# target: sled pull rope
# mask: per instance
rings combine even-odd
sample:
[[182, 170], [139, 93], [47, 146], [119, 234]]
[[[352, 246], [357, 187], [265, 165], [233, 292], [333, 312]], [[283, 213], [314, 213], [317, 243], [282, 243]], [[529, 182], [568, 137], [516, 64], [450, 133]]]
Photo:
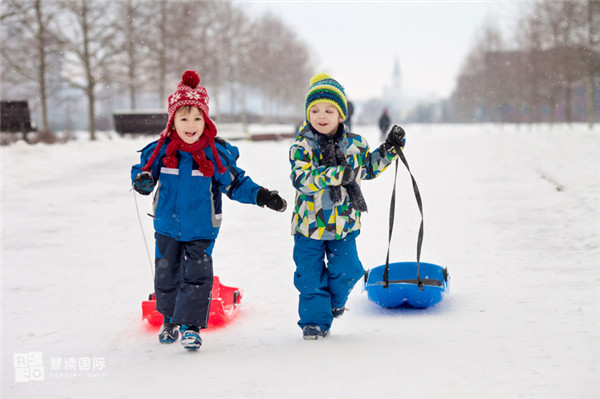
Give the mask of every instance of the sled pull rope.
[[385, 267], [383, 277], [383, 287], [388, 289], [389, 283], [389, 263], [390, 251], [393, 229], [394, 222], [395, 216], [395, 203], [397, 174], [398, 172], [398, 159], [395, 162], [395, 173], [389, 214], [389, 226], [388, 247], [387, 251]]
[[134, 191], [133, 188], [129, 190], [133, 192], [135, 206], [136, 208], [136, 212], [142, 235], [144, 243], [146, 250], [147, 257], [148, 259], [152, 277], [152, 282], [154, 285], [154, 269], [153, 267], [149, 249], [147, 243], [141, 218], [140, 216], [138, 204], [136, 195], [135, 190]]
[[[416, 282], [420, 291], [424, 290], [424, 284], [420, 277], [420, 259], [424, 230], [424, 222], [422, 205], [422, 201], [419, 189], [402, 150], [398, 145], [394, 146], [398, 156], [406, 167], [410, 175], [416, 200], [421, 216], [421, 221], [418, 235], [416, 259], [417, 259], [417, 277]], [[383, 277], [383, 287], [388, 289], [389, 283], [389, 258], [393, 228], [395, 212], [396, 183], [398, 171], [398, 160], [395, 161], [395, 175], [390, 208], [389, 227], [389, 233], [388, 248], [385, 267]]]

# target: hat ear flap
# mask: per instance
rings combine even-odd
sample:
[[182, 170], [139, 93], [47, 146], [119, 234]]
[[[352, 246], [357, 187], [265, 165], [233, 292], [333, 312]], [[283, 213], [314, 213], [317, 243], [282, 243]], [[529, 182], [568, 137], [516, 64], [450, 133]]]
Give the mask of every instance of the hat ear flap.
[[160, 135], [159, 139], [155, 148], [148, 161], [144, 167], [142, 167], [143, 172], [144, 171], [150, 171], [152, 165], [154, 161], [158, 155], [162, 146], [166, 139], [169, 133], [168, 134], [168, 129], [165, 129]]
[[203, 135], [204, 135], [213, 139], [216, 137], [217, 133], [216, 127], [210, 118], [202, 110], [204, 116], [205, 124], [204, 131]]

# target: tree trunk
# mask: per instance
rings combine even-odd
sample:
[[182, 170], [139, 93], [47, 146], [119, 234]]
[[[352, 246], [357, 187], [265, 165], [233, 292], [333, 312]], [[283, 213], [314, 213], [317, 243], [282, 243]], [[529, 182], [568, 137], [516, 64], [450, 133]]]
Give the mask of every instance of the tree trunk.
[[82, 12], [81, 16], [82, 20], [83, 48], [83, 62], [85, 69], [87, 83], [86, 88], [86, 93], [88, 101], [88, 127], [90, 135], [90, 140], [96, 140], [95, 129], [95, 109], [94, 105], [95, 99], [94, 93], [95, 83], [91, 68], [91, 58], [89, 46], [90, 46], [89, 27], [87, 1], [82, 1]]
[[565, 93], [565, 121], [569, 124], [573, 122], [572, 111], [572, 92], [573, 92], [571, 79], [567, 78], [566, 82]]
[[88, 121], [90, 137], [92, 141], [96, 140], [95, 127], [95, 109], [94, 104], [95, 100], [94, 89], [93, 85], [90, 81], [88, 84], [87, 94], [88, 100]]
[[587, 84], [587, 120], [589, 128], [593, 130], [595, 119], [595, 109], [594, 86], [594, 55], [593, 51], [594, 47], [594, 43], [593, 6], [593, 0], [588, 0], [588, 47], [587, 53], [588, 55], [587, 65], [588, 63]]
[[592, 67], [591, 66], [587, 78], [587, 119], [589, 128], [593, 130], [595, 119], [595, 110], [594, 87], [594, 80], [593, 69], [591, 69], [593, 66], [593, 61], [591, 61]]
[[35, 0], [35, 7], [38, 29], [37, 39], [39, 60], [38, 75], [38, 85], [40, 92], [41, 132], [49, 132], [47, 114], [47, 101], [46, 72], [46, 27], [43, 19], [41, 7], [41, 0]]
[[166, 93], [167, 58], [167, 41], [168, 37], [167, 26], [167, 4], [166, 0], [162, 0], [160, 4], [161, 6], [161, 13], [159, 29], [160, 29], [160, 43], [158, 73], [159, 86], [158, 94], [159, 104], [162, 106], [165, 102], [167, 94]]
[[246, 85], [242, 83], [241, 88], [241, 121], [244, 133], [245, 132], [246, 133], [248, 129], [248, 121], [247, 104], [247, 100]]

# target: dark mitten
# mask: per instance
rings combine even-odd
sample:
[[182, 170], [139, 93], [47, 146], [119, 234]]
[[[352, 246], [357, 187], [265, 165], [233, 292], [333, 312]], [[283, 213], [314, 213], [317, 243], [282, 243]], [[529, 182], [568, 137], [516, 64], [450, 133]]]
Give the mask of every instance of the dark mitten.
[[355, 180], [356, 176], [356, 173], [351, 167], [347, 166], [345, 166], [343, 172], [341, 185], [344, 186]]
[[276, 211], [281, 212], [285, 211], [287, 207], [287, 203], [278, 193], [278, 191], [271, 191], [265, 188], [261, 188], [257, 194], [257, 205], [263, 207], [266, 205], [267, 207]]
[[397, 147], [403, 148], [405, 144], [406, 139], [405, 138], [405, 132], [403, 128], [397, 125], [394, 125], [388, 134], [385, 142], [385, 146], [388, 151]]
[[150, 172], [145, 171], [140, 173], [136, 176], [134, 180], [133, 187], [137, 192], [143, 195], [149, 195], [153, 191], [156, 181]]

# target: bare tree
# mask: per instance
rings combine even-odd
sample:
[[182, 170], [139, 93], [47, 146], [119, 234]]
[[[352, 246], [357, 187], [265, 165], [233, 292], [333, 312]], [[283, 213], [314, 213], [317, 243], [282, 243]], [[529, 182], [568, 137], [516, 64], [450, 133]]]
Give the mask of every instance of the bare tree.
[[600, 1], [596, 0], [587, 0], [587, 28], [582, 41], [586, 44], [584, 52], [584, 57], [587, 64], [587, 75], [586, 79], [587, 95], [587, 119], [590, 130], [594, 127], [596, 105], [594, 95], [594, 87], [595, 77], [600, 75], [600, 65], [593, 53], [600, 51]]
[[235, 45], [240, 23], [237, 9], [230, 2], [205, 2], [202, 6], [202, 12], [197, 15], [195, 37], [194, 35], [196, 52], [191, 62], [199, 66], [200, 73], [205, 85], [210, 87], [210, 96], [216, 123], [220, 121], [221, 111], [220, 97], [230, 84], [232, 77], [232, 70], [235, 57]]
[[215, 83], [217, 92], [216, 100], [218, 101], [221, 90], [228, 89], [230, 105], [230, 112], [235, 114], [237, 103], [240, 97], [238, 94], [245, 77], [242, 71], [243, 67], [241, 63], [244, 57], [244, 47], [249, 43], [244, 40], [244, 35], [248, 34], [249, 22], [246, 16], [239, 7], [235, 7], [230, 3], [220, 3], [220, 7], [218, 7], [218, 19], [220, 23], [216, 27], [215, 32], [220, 48], [214, 50], [218, 56], [217, 61], [218, 70], [216, 71], [219, 77]]
[[66, 63], [63, 73], [63, 77], [71, 86], [81, 90], [85, 93], [88, 105], [88, 126], [91, 141], [96, 139], [95, 112], [96, 93], [100, 83], [109, 84], [109, 82], [103, 82], [103, 78], [109, 77], [107, 70], [118, 51], [115, 47], [117, 34], [114, 22], [114, 14], [110, 12], [114, 8], [108, 0], [67, 0], [61, 2], [62, 9], [67, 12], [63, 15], [66, 20], [61, 25], [64, 29], [61, 33], [67, 45], [65, 49], [66, 53]]
[[[201, 60], [209, 55], [206, 48], [208, 44], [208, 27], [214, 18], [213, 10], [215, 2], [211, 1], [191, 0], [149, 0], [144, 2], [144, 6], [149, 19], [147, 35], [147, 52], [146, 57], [149, 64], [147, 68], [150, 74], [147, 86], [155, 92], [159, 104], [164, 105], [172, 85], [177, 83], [186, 69], [200, 70]], [[205, 84], [206, 80], [203, 73], [200, 71], [201, 84]]]
[[501, 37], [494, 27], [488, 24], [477, 38], [462, 67], [459, 76], [454, 100], [459, 121], [476, 121], [487, 120], [491, 118], [491, 110], [501, 78], [498, 74], [494, 61], [489, 59], [488, 54], [501, 47]]
[[10, 82], [16, 85], [29, 84], [34, 87], [40, 110], [40, 129], [42, 134], [50, 133], [48, 122], [49, 75], [51, 68], [48, 64], [49, 56], [58, 53], [59, 43], [53, 32], [53, 26], [56, 10], [51, 3], [40, 0], [28, 0], [16, 2], [2, 2], [2, 35], [5, 39], [1, 41], [0, 49], [3, 74], [2, 80]]
[[581, 100], [575, 90], [587, 87], [587, 121], [594, 120], [593, 87], [600, 72], [597, 63], [600, 58], [600, 51], [598, 47], [600, 14], [599, 0], [580, 0], [560, 1], [544, 0], [533, 3], [520, 23], [515, 42], [518, 47], [508, 50], [497, 44], [499, 35], [485, 31], [472, 50], [457, 82], [457, 87], [451, 102], [454, 111], [458, 113], [458, 119], [462, 120], [470, 114], [477, 120], [493, 121], [498, 120], [522, 121], [525, 113], [530, 123], [546, 120], [552, 123], [559, 119], [568, 122], [574, 121], [575, 111], [580, 121], [582, 116], [581, 106], [574, 108], [575, 102]]
[[265, 14], [257, 23], [255, 30], [254, 42], [251, 51], [250, 62], [254, 67], [251, 76], [253, 81], [262, 93], [263, 112], [262, 110], [263, 123], [270, 121], [275, 113], [280, 112], [282, 104], [288, 104], [295, 99], [301, 103], [306, 89], [305, 85], [310, 77], [310, 59], [305, 46], [297, 40], [296, 35], [278, 20], [269, 14]]
[[[219, 117], [222, 100], [228, 97], [231, 111], [247, 114], [247, 96], [262, 97], [266, 116], [270, 117], [301, 107], [306, 82], [311, 74], [307, 49], [286, 26], [273, 17], [265, 17], [256, 22], [249, 20], [239, 4], [230, 2], [194, 0], [122, 0], [116, 3], [105, 0], [21, 0], [0, 3], [1, 33], [8, 38], [0, 43], [2, 58], [1, 80], [9, 90], [22, 92], [28, 97], [41, 93], [41, 99], [46, 99], [48, 90], [37, 89], [35, 85], [44, 81], [36, 78], [34, 67], [46, 65], [46, 82], [60, 82], [52, 92], [60, 99], [60, 104], [77, 104], [80, 90], [86, 98], [90, 138], [95, 139], [96, 130], [114, 108], [113, 98], [125, 92], [133, 109], [144, 92], [155, 94], [160, 104], [164, 104], [170, 88], [179, 82], [184, 69], [196, 69], [201, 77], [201, 84], [209, 88], [213, 110]], [[46, 33], [36, 37], [35, 21], [51, 21], [50, 15], [57, 23], [42, 30]], [[50, 61], [32, 57], [34, 50], [43, 48]], [[68, 123], [73, 114], [71, 110], [59, 121]], [[35, 14], [36, 4], [43, 5], [41, 14]], [[44, 38], [40, 45], [36, 45], [35, 38]], [[17, 73], [28, 77], [16, 79]], [[57, 11], [46, 15], [46, 10]]]
[[168, 73], [169, 69], [170, 51], [169, 43], [172, 42], [173, 30], [169, 28], [171, 19], [168, 10], [168, 5], [167, 0], [158, 0], [150, 2], [149, 6], [154, 12], [155, 19], [150, 21], [156, 28], [149, 33], [150, 41], [149, 54], [150, 70], [154, 72], [151, 84], [156, 85], [159, 104], [164, 104], [166, 97]]
[[149, 49], [153, 27], [149, 12], [154, 11], [147, 0], [125, 0], [116, 3], [116, 16], [115, 21], [117, 33], [117, 47], [121, 50], [111, 74], [120, 87], [127, 88], [130, 109], [136, 109], [136, 99], [140, 91], [147, 83], [151, 79], [150, 74]]
[[[582, 0], [560, 1], [545, 0], [536, 4], [534, 11], [534, 16], [539, 16], [543, 22], [542, 26], [545, 30], [544, 35], [546, 42], [542, 44], [552, 50], [551, 54], [552, 58], [550, 73], [555, 84], [550, 87], [550, 105], [555, 108], [559, 98], [562, 98], [565, 104], [565, 118], [567, 122], [572, 122], [572, 99], [573, 81], [582, 78], [582, 71], [575, 67], [578, 57], [573, 57], [573, 51], [579, 43], [577, 41], [577, 32], [580, 26], [585, 23], [583, 8], [584, 3]], [[556, 117], [556, 110], [552, 114], [553, 122]]]
[[252, 85], [247, 72], [250, 60], [249, 56], [251, 52], [252, 42], [252, 30], [254, 26], [248, 17], [238, 8], [232, 16], [233, 21], [232, 24], [235, 28], [236, 32], [231, 44], [231, 54], [228, 72], [229, 74], [229, 96], [231, 113], [236, 115], [239, 105], [239, 111], [241, 115], [241, 121], [245, 129], [248, 122], [247, 95], [248, 88]]
[[543, 71], [545, 64], [542, 58], [543, 50], [544, 46], [543, 41], [544, 36], [541, 19], [534, 14], [533, 15], [527, 14], [518, 25], [522, 28], [517, 33], [517, 42], [521, 50], [525, 53], [524, 60], [524, 65], [521, 65], [521, 71], [525, 76], [517, 81], [522, 89], [522, 99], [528, 112], [528, 123], [540, 122], [540, 108], [542, 105], [542, 84], [541, 79], [544, 75]]
[[482, 118], [481, 104], [483, 103], [483, 96], [482, 89], [484, 72], [483, 69], [484, 62], [482, 54], [475, 50], [471, 50], [463, 64], [457, 80], [456, 90], [453, 94], [452, 99], [454, 110], [454, 117], [456, 122], [471, 122], [479, 120]]
[[485, 112], [484, 118], [489, 121], [500, 122], [499, 107], [503, 104], [510, 100], [506, 92], [506, 83], [498, 69], [506, 69], [506, 63], [497, 63], [497, 61], [488, 57], [489, 54], [496, 53], [504, 50], [503, 41], [502, 36], [498, 28], [492, 20], [487, 20], [484, 26], [477, 43], [477, 50], [484, 58], [483, 75], [480, 82], [480, 91], [487, 94], [484, 96]]

